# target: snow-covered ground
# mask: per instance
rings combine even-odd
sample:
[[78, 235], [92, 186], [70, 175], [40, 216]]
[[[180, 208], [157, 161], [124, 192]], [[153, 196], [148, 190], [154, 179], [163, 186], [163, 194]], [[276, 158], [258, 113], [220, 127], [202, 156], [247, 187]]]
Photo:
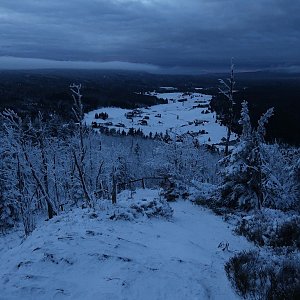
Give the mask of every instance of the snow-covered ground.
[[[172, 218], [147, 218], [142, 215], [133, 221], [111, 220], [112, 210], [117, 210], [109, 204], [104, 205], [106, 209], [100, 212], [96, 211], [78, 209], [61, 215], [41, 225], [22, 243], [9, 249], [2, 247], [0, 270], [0, 299], [126, 299], [130, 300], [141, 299], [224, 299], [228, 300], [238, 298], [233, 291], [225, 275], [224, 264], [235, 252], [252, 247], [244, 238], [233, 235], [231, 226], [223, 222], [221, 218], [214, 215], [209, 211], [186, 201], [179, 201], [171, 204], [174, 214]], [[123, 210], [126, 203], [135, 203], [141, 199], [159, 198], [158, 190], [138, 190], [131, 200], [128, 192], [123, 192], [119, 197], [120, 204], [116, 209]], [[218, 246], [222, 242], [229, 242], [229, 250], [222, 251]]]
[[[146, 108], [142, 108], [140, 113], [133, 117], [132, 119], [126, 118], [125, 114], [130, 113], [132, 110], [113, 107], [105, 107], [90, 112], [85, 115], [85, 120], [86, 124], [91, 125], [93, 121], [102, 124], [106, 123], [105, 127], [123, 130], [128, 133], [129, 128], [141, 129], [145, 135], [160, 133], [165, 134], [167, 130], [171, 137], [183, 135], [189, 132], [193, 134], [198, 139], [200, 143], [213, 144], [217, 144], [221, 142], [222, 138], [226, 137], [227, 128], [216, 122], [216, 113], [209, 110], [209, 106], [212, 96], [199, 93], [195, 93], [185, 94], [177, 92], [157, 93], [149, 93], [158, 98], [169, 100], [167, 104], [156, 105]], [[108, 113], [109, 117], [107, 120], [95, 119], [95, 113]], [[233, 133], [232, 139], [237, 138]], [[198, 133], [205, 130], [205, 133]], [[140, 125], [142, 121], [144, 124]]]

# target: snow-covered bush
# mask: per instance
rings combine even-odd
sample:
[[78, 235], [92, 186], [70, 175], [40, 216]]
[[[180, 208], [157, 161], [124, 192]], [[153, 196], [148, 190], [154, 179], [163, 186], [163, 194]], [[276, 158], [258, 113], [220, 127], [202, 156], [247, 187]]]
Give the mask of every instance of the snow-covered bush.
[[196, 204], [205, 206], [209, 207], [213, 209], [214, 208], [214, 204], [213, 204], [215, 196], [216, 191], [218, 186], [213, 184], [208, 183], [204, 183], [193, 181], [189, 190], [190, 195], [191, 193], [190, 200]]
[[225, 270], [230, 281], [239, 295], [246, 299], [299, 299], [300, 297], [300, 264], [299, 255], [295, 254], [289, 256], [262, 253], [258, 251], [251, 250], [239, 253], [230, 259], [225, 266]]
[[166, 200], [166, 201], [171, 202], [178, 201], [176, 200], [181, 199], [185, 200], [189, 198], [190, 198], [191, 194], [189, 185], [177, 179], [177, 180], [171, 177], [163, 186], [163, 190], [161, 194]]
[[264, 209], [259, 212], [253, 215], [242, 218], [237, 227], [236, 230], [237, 233], [243, 235], [255, 243], [260, 246], [283, 247], [289, 247], [296, 248], [300, 249], [300, 216], [296, 215], [289, 214], [276, 210], [268, 209]]
[[159, 196], [156, 190], [138, 190], [131, 195], [128, 195], [132, 193], [125, 191], [119, 195], [119, 199], [116, 205], [111, 206], [108, 213], [110, 219], [115, 220], [133, 220], [145, 217], [148, 218], [161, 218], [170, 219], [173, 215], [173, 210], [166, 200]]
[[262, 156], [264, 160], [262, 165], [263, 179], [263, 187], [264, 201], [263, 206], [278, 209], [285, 211], [292, 210], [296, 210], [300, 211], [299, 185], [296, 174], [297, 164], [297, 160], [299, 156], [297, 152], [292, 156], [288, 156], [284, 148], [277, 144], [269, 145], [263, 144], [261, 147]]

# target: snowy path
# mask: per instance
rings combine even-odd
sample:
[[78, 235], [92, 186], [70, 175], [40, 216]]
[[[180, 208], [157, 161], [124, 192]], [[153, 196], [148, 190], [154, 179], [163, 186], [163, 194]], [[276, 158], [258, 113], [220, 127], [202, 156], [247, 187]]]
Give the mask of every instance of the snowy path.
[[[89, 213], [79, 210], [71, 214], [58, 217], [35, 231], [24, 243], [2, 254], [0, 269], [0, 299], [124, 299], [227, 299], [237, 299], [226, 278], [223, 265], [234, 252], [252, 247], [244, 239], [233, 235], [228, 225], [208, 211], [189, 202], [172, 203], [174, 210], [174, 218], [170, 221], [159, 219], [144, 220], [137, 222], [100, 220]], [[222, 251], [217, 247], [221, 241], [228, 241], [230, 252]]]

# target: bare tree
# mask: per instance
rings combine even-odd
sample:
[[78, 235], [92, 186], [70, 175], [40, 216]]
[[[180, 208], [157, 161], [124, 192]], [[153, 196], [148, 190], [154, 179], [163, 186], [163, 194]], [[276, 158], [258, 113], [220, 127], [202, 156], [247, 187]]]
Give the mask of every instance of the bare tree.
[[79, 131], [79, 143], [77, 151], [73, 150], [72, 152], [76, 168], [78, 172], [85, 199], [89, 207], [93, 206], [92, 198], [89, 192], [85, 172], [85, 166], [86, 148], [84, 144], [84, 126], [83, 121], [84, 115], [82, 101], [81, 84], [74, 84], [74, 83], [70, 85], [70, 88], [74, 102], [73, 108], [72, 109], [76, 119]]
[[[4, 121], [5, 132], [7, 136], [12, 150], [15, 154], [16, 160], [18, 185], [17, 183], [18, 194], [20, 195], [19, 200], [21, 209], [25, 214], [31, 214], [29, 207], [34, 198], [43, 199], [46, 203], [49, 220], [50, 219], [57, 214], [55, 205], [49, 193], [48, 184], [48, 169], [46, 157], [45, 142], [43, 139], [47, 133], [42, 132], [44, 129], [42, 124], [39, 124], [39, 133], [37, 136], [30, 123], [25, 126], [22, 119], [13, 110], [5, 110], [2, 114]], [[38, 141], [40, 147], [34, 147], [33, 142], [34, 139]], [[39, 154], [42, 158], [42, 161], [39, 161]], [[27, 215], [26, 218], [31, 218]], [[39, 193], [41, 197], [38, 196]]]
[[230, 77], [226, 81], [222, 79], [219, 79], [219, 82], [224, 86], [221, 88], [219, 88], [219, 90], [227, 99], [229, 103], [228, 116], [227, 114], [228, 119], [227, 128], [227, 135], [225, 145], [225, 155], [226, 157], [229, 153], [229, 144], [232, 131], [233, 119], [234, 115], [233, 114], [234, 101], [233, 96], [235, 83], [234, 78], [234, 69], [233, 58], [231, 61], [231, 68]]

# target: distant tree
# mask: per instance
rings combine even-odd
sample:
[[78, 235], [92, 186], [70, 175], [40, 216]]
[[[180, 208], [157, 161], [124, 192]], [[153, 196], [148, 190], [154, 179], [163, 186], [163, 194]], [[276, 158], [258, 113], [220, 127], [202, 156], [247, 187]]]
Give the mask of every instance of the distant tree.
[[128, 134], [129, 136], [133, 136], [135, 132], [134, 128], [132, 127], [130, 128], [129, 129]]

